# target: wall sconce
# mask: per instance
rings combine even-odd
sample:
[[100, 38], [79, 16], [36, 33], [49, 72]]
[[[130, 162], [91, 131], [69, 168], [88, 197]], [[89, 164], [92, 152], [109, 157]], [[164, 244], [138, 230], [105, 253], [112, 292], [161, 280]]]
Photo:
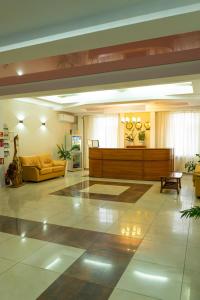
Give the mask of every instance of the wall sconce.
[[46, 124], [46, 120], [47, 119], [43, 118], [40, 120], [41, 124], [40, 129], [45, 132], [47, 129]]
[[18, 121], [17, 128], [19, 129], [23, 129], [24, 127], [24, 121], [23, 117], [19, 118]]
[[46, 124], [47, 118], [45, 116], [41, 116], [43, 117], [40, 117], [41, 127], [41, 129], [46, 129]]

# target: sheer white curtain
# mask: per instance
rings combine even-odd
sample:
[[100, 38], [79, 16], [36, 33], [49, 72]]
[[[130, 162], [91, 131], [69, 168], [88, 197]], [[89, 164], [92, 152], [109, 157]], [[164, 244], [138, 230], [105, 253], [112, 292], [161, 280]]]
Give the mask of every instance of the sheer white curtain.
[[180, 171], [184, 171], [184, 166], [186, 162], [194, 157], [196, 153], [200, 153], [200, 112], [157, 112], [156, 115], [156, 143], [157, 147], [173, 147], [175, 156], [175, 169]]
[[84, 164], [87, 169], [88, 167], [88, 149], [87, 145], [89, 139], [98, 140], [99, 140], [99, 146], [105, 148], [115, 148], [119, 146], [119, 118], [118, 114], [114, 114], [110, 115], [102, 115], [88, 116], [84, 117], [84, 139], [85, 145]]

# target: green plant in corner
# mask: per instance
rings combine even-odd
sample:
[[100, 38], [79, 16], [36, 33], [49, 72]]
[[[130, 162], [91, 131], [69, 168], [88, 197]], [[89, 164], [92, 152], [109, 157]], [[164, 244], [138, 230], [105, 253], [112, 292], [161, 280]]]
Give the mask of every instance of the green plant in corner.
[[181, 211], [180, 210], [181, 215], [182, 213], [181, 218], [185, 217], [186, 218], [193, 218], [197, 219], [200, 218], [200, 208], [199, 206], [196, 206], [192, 207], [192, 208]]
[[71, 160], [71, 152], [75, 150], [80, 151], [80, 146], [78, 145], [73, 145], [70, 150], [66, 150], [63, 145], [62, 143], [61, 145], [57, 145], [58, 149], [58, 154], [60, 159], [67, 160]]
[[196, 157], [198, 157], [198, 161], [193, 160], [195, 159], [189, 161], [185, 163], [185, 169], [187, 169], [188, 174], [189, 172], [193, 172], [194, 171], [197, 164], [198, 163], [200, 163], [200, 154], [195, 154]]
[[194, 171], [196, 166], [196, 162], [193, 160], [186, 162], [185, 165], [185, 169], [187, 169], [188, 174], [189, 172], [193, 172]]

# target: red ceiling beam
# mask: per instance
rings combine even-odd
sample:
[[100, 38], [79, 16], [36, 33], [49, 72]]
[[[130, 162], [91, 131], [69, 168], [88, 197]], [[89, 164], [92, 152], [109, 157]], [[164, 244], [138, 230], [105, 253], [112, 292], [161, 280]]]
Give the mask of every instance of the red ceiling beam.
[[[126, 44], [122, 45], [107, 47], [75, 53], [53, 57], [49, 57], [43, 59], [5, 65], [0, 65], [0, 86], [4, 86], [34, 82], [51, 80], [96, 74], [117, 71], [155, 66], [171, 64], [191, 61], [200, 60], [200, 31], [194, 32], [176, 35]], [[20, 76], [16, 75], [16, 71], [21, 65], [24, 70], [24, 75]]]

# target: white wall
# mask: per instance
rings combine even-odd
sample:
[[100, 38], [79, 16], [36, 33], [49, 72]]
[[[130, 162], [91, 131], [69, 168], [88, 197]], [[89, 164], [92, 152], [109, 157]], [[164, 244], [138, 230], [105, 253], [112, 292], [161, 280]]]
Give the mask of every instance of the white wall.
[[[20, 102], [16, 100], [0, 100], [0, 118], [9, 127], [9, 131], [13, 132], [13, 136], [18, 133], [19, 137], [19, 155], [32, 155], [47, 152], [52, 154], [55, 159], [57, 156], [57, 149], [56, 145], [59, 144], [64, 143], [64, 136], [67, 132], [68, 135], [71, 128], [71, 124], [59, 122], [57, 118], [57, 113], [51, 109], [34, 104]], [[19, 119], [24, 117], [24, 123], [19, 125]], [[46, 125], [45, 127], [41, 126], [41, 121], [45, 119]], [[2, 110], [3, 112], [3, 118], [1, 115]], [[12, 159], [12, 156], [9, 158]]]

